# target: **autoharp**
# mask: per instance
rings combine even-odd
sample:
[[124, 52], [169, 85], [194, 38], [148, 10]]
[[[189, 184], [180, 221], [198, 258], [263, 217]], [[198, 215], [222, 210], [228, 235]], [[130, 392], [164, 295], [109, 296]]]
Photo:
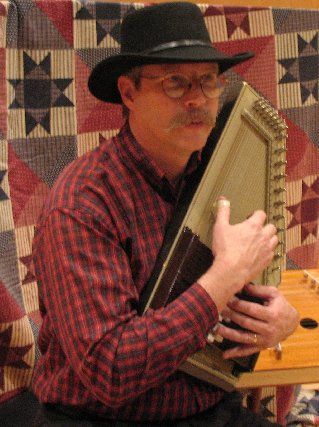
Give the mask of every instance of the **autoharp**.
[[[286, 149], [286, 124], [275, 109], [246, 83], [241, 83], [236, 93], [224, 106], [220, 113], [217, 125], [203, 150], [201, 164], [194, 174], [190, 176], [180, 197], [172, 222], [169, 226], [152, 275], [141, 297], [141, 313], [145, 312], [149, 307], [156, 309], [164, 306], [172, 301], [192, 284], [206, 271], [213, 261], [211, 249], [211, 237], [215, 203], [220, 195], [226, 196], [231, 202], [231, 223], [235, 224], [244, 220], [257, 209], [265, 210], [268, 220], [277, 226], [280, 240], [276, 254], [271, 265], [255, 280], [256, 284], [269, 285], [279, 285], [281, 278], [281, 267], [284, 254], [284, 235], [285, 231], [284, 208]], [[221, 356], [223, 349], [232, 344], [225, 340], [221, 342], [215, 341], [185, 361], [180, 369], [201, 379], [219, 386], [228, 391], [234, 388], [241, 373], [253, 370], [258, 355], [225, 361]]]

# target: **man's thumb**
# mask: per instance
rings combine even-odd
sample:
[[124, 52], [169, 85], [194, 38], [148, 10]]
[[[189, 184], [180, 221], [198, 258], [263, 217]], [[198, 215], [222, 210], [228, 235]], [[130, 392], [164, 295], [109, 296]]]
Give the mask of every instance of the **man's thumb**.
[[216, 202], [216, 208], [215, 212], [216, 212], [215, 218], [215, 223], [218, 222], [228, 223], [229, 225], [230, 217], [230, 201], [225, 198], [226, 197], [220, 196]]

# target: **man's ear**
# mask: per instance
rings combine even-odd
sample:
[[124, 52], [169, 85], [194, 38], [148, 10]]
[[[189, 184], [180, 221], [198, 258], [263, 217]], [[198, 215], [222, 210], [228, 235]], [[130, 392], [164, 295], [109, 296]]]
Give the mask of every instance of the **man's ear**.
[[120, 76], [117, 83], [119, 92], [120, 92], [123, 103], [128, 109], [131, 109], [134, 101], [134, 94], [136, 90], [135, 86], [133, 82], [130, 78], [127, 77], [122, 75], [123, 76]]

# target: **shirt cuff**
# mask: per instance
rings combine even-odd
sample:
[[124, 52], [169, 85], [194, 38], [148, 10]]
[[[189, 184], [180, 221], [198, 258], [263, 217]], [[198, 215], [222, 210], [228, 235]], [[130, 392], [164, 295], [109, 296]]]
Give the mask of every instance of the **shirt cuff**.
[[212, 329], [219, 319], [219, 315], [218, 310], [214, 302], [207, 292], [197, 283], [195, 283], [179, 296], [174, 302], [178, 305], [178, 310], [188, 320], [191, 325], [195, 336], [200, 339], [201, 345], [205, 345], [207, 335]]

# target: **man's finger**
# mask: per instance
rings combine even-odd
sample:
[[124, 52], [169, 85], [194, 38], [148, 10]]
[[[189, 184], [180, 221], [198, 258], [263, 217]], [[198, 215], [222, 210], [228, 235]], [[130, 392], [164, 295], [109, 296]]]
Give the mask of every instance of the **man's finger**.
[[243, 345], [241, 346], [237, 346], [230, 349], [224, 351], [223, 354], [223, 358], [226, 359], [232, 359], [236, 357], [243, 357], [251, 355], [260, 351], [261, 349], [260, 347], [252, 345]]
[[265, 233], [271, 237], [277, 234], [277, 229], [273, 224], [269, 223], [265, 225], [264, 228]]
[[279, 290], [276, 287], [272, 286], [267, 286], [255, 285], [251, 283], [245, 285], [245, 289], [250, 295], [264, 299], [268, 299], [273, 297], [279, 294]]
[[246, 221], [248, 221], [254, 223], [263, 225], [265, 223], [267, 216], [265, 212], [261, 210], [257, 210], [252, 213]]

